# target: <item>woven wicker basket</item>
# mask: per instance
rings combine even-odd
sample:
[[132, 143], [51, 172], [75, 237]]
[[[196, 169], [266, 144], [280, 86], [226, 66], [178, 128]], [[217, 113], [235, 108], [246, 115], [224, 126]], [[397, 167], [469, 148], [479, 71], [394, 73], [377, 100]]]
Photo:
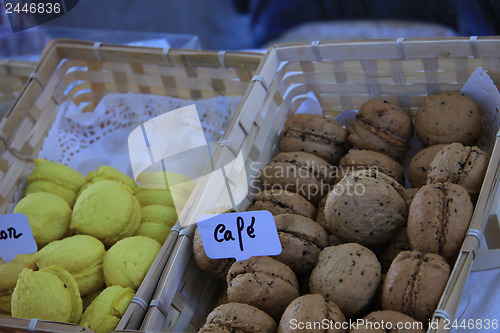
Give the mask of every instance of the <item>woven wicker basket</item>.
[[[12, 202], [18, 187], [27, 176], [33, 164], [31, 159], [38, 154], [62, 102], [70, 100], [80, 107], [83, 112], [92, 112], [103, 96], [110, 93], [142, 93], [196, 100], [221, 96], [243, 96], [262, 58], [260, 54], [249, 53], [164, 49], [105, 45], [69, 40], [56, 40], [47, 46], [20, 97], [12, 106], [0, 123], [0, 132], [2, 139], [0, 143], [0, 213], [5, 213]], [[138, 329], [141, 323], [164, 266], [172, 250], [177, 238], [179, 228], [175, 226], [153, 264], [117, 329]], [[68, 325], [50, 323], [38, 324], [54, 332], [68, 332]], [[9, 327], [17, 327], [19, 331], [28, 326], [27, 320], [9, 319]], [[0, 316], [0, 328], [6, 320]]]
[[[239, 112], [235, 115], [224, 137], [228, 144], [215, 151], [215, 168], [223, 167], [225, 161], [240, 151], [244, 157], [248, 177], [256, 177], [250, 166], [255, 162], [265, 165], [274, 155], [280, 131], [287, 117], [296, 111], [307, 92], [315, 92], [326, 116], [334, 117], [345, 109], [358, 109], [368, 98], [386, 96], [395, 98], [406, 111], [413, 115], [426, 94], [449, 90], [460, 90], [475, 68], [481, 65], [496, 83], [500, 83], [500, 37], [476, 38], [390, 40], [278, 45], [268, 50], [255, 78]], [[199, 329], [208, 313], [216, 304], [220, 295], [218, 285], [209, 275], [197, 269], [192, 256], [192, 237], [195, 227], [191, 225], [182, 231], [167, 265], [143, 324], [142, 330], [173, 331], [195, 331]], [[492, 211], [491, 200], [496, 190], [499, 170], [500, 147], [495, 145], [490, 164], [468, 233], [453, 271], [436, 311], [435, 317], [455, 318], [463, 287], [470, 271], [475, 251], [484, 240], [482, 234], [488, 214]], [[196, 189], [189, 202], [190, 208], [183, 211], [187, 220], [194, 222], [197, 216], [214, 207], [222, 186], [209, 180]], [[241, 173], [236, 172], [228, 177], [231, 183], [240, 183]], [[236, 209], [244, 210], [252, 199], [249, 195]]]
[[35, 68], [35, 63], [26, 61], [4, 60], [0, 60], [0, 118], [4, 115], [12, 103], [20, 94], [24, 85], [28, 80], [30, 75]]

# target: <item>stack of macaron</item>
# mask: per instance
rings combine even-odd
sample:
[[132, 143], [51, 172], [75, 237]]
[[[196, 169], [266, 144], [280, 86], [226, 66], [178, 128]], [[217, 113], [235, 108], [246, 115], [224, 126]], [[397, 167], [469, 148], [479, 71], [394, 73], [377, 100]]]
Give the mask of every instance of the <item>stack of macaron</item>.
[[[178, 214], [182, 209], [187, 201], [192, 190], [192, 181], [179, 174], [159, 172], [146, 172], [140, 174], [137, 180], [140, 186], [135, 189], [134, 194], [140, 204], [141, 210], [141, 222], [139, 227], [135, 233], [138, 236], [146, 236], [154, 239], [163, 244], [177, 221]], [[177, 186], [171, 185], [170, 187], [168, 182], [173, 183], [177, 182]]]
[[66, 201], [70, 207], [73, 207], [78, 193], [85, 182], [85, 178], [77, 171], [63, 164], [39, 158], [34, 160], [34, 167], [28, 178], [28, 185], [26, 190], [26, 194], [37, 193], [37, 192], [50, 193], [57, 195]]
[[[136, 235], [141, 223], [142, 208], [134, 193], [138, 188], [133, 179], [110, 166], [102, 166], [88, 174], [86, 178], [73, 169], [61, 164], [37, 158], [33, 171], [28, 178], [29, 183], [26, 195], [15, 205], [14, 212], [26, 214], [39, 250], [35, 254], [19, 255], [12, 261], [5, 263], [0, 260], [0, 315], [11, 315], [15, 317], [65, 322], [81, 325], [96, 332], [109, 332], [115, 328], [160, 250], [166, 235], [157, 236], [153, 233], [150, 237]], [[155, 222], [167, 225], [176, 222], [176, 212], [172, 207], [173, 213], [154, 216]]]
[[[371, 99], [362, 105], [351, 127], [345, 128], [333, 120], [318, 115], [298, 114], [288, 118], [281, 132], [278, 145], [280, 152], [261, 169], [259, 176], [261, 191], [257, 193], [247, 210], [267, 210], [273, 213], [283, 253], [272, 257], [253, 257], [247, 260], [215, 259], [207, 258], [198, 231], [193, 238], [193, 254], [200, 268], [226, 281], [227, 304], [218, 307], [210, 314], [201, 332], [230, 331], [236, 327], [250, 327], [247, 318], [229, 315], [246, 305], [245, 311], [253, 311], [258, 328], [249, 331], [293, 332], [298, 328], [297, 323], [344, 322], [348, 319], [363, 319], [362, 324], [349, 332], [369, 332], [368, 323], [408, 323], [412, 328], [400, 332], [423, 332], [432, 318], [466, 233], [489, 161], [488, 154], [474, 145], [478, 140], [483, 120], [478, 106], [468, 97], [456, 91], [427, 96], [413, 119], [394, 102], [384, 99]], [[302, 327], [307, 332], [348, 332], [344, 325], [328, 326]], [[413, 156], [407, 156], [415, 130], [422, 149]]]

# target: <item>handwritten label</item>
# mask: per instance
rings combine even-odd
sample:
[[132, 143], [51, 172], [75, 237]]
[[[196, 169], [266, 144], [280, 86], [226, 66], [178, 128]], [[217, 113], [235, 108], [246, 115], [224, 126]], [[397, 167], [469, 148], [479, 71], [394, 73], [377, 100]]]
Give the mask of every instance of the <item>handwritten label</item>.
[[0, 257], [5, 263], [15, 258], [19, 254], [35, 253], [37, 250], [37, 245], [33, 236], [27, 217], [24, 214], [19, 213], [13, 214], [0, 215]]
[[200, 216], [197, 220], [198, 226], [206, 254], [210, 259], [234, 258], [238, 261], [247, 259], [253, 256], [277, 255], [281, 253], [282, 248], [273, 216], [269, 211], [250, 211], [246, 212], [229, 213], [217, 215], [206, 215]]

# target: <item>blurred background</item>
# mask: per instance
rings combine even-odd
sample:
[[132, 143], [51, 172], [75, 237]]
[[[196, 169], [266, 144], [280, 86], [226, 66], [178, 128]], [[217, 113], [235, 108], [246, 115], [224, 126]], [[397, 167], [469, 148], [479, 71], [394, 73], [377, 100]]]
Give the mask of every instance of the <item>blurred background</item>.
[[[97, 38], [96, 31], [107, 32], [110, 40], [103, 37], [103, 42], [123, 42], [115, 32], [121, 32], [132, 36], [131, 32], [143, 33], [123, 40], [133, 39], [161, 39], [160, 34], [177, 34], [198, 36], [199, 45], [189, 44], [181, 47], [197, 47], [214, 50], [234, 50], [263, 49], [273, 43], [299, 41], [412, 37], [434, 37], [484, 35], [497, 35], [499, 25], [496, 18], [500, 16], [500, 1], [494, 0], [303, 0], [102, 0], [66, 0], [67, 5], [71, 1], [73, 9], [61, 16], [24, 32], [25, 37], [21, 38], [22, 32], [12, 33], [5, 11], [6, 0], [2, 0], [2, 24], [0, 48], [20, 48], [22, 43], [12, 46], [14, 39], [21, 39], [44, 45], [48, 39], [60, 37], [87, 38]], [[20, 24], [37, 25], [37, 18], [27, 17], [18, 19]]]

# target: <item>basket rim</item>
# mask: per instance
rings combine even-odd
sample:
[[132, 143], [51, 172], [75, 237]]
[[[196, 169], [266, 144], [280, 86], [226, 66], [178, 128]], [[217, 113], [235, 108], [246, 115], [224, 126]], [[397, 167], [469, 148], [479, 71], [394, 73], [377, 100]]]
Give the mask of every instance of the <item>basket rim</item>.
[[[93, 59], [102, 62], [112, 61], [113, 62], [120, 61], [134, 63], [143, 63], [146, 61], [140, 56], [148, 56], [148, 63], [155, 64], [163, 64], [171, 67], [188, 66], [194, 67], [231, 68], [238, 64], [260, 64], [264, 54], [256, 52], [224, 51], [202, 50], [167, 48], [160, 48], [137, 46], [111, 44], [96, 42], [91, 42], [73, 39], [54, 39], [49, 42], [44, 49], [33, 71], [20, 92], [20, 97], [25, 95], [25, 92], [34, 81], [39, 85], [44, 86], [48, 79], [44, 77], [44, 73], [48, 73], [52, 74], [62, 60], [66, 58], [65, 54], [72, 51], [71, 60], [79, 59], [88, 60], [83, 53], [74, 53], [75, 49], [79, 49], [85, 51], [94, 53]], [[20, 100], [18, 97], [10, 107], [5, 116], [8, 117], [16, 107]], [[105, 54], [120, 55], [117, 59], [106, 60]], [[213, 63], [203, 62], [199, 58], [209, 59]], [[183, 58], [184, 62], [178, 61], [179, 56]]]

